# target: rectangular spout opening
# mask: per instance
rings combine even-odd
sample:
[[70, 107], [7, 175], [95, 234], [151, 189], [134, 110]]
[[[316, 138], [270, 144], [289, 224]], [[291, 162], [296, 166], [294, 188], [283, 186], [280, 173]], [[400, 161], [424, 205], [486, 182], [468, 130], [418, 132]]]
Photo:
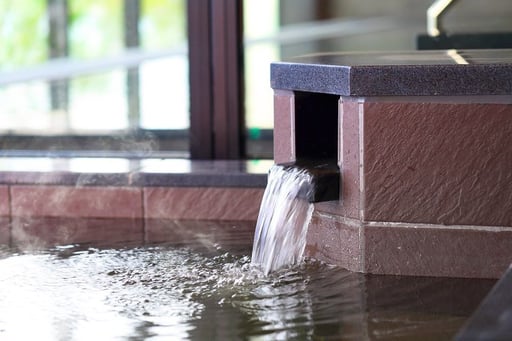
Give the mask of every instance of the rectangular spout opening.
[[310, 181], [304, 184], [300, 191], [299, 196], [307, 201], [312, 202], [339, 200], [340, 186], [340, 170], [338, 164], [338, 104], [339, 96], [337, 95], [296, 91], [294, 95], [295, 99], [295, 143], [296, 161], [292, 164], [286, 164], [285, 167], [294, 167], [299, 168], [308, 174]]
[[304, 92], [295, 92], [295, 139], [296, 161], [307, 160], [311, 161], [318, 160], [327, 160], [336, 163], [338, 152], [338, 104], [339, 96], [335, 95], [327, 94]]

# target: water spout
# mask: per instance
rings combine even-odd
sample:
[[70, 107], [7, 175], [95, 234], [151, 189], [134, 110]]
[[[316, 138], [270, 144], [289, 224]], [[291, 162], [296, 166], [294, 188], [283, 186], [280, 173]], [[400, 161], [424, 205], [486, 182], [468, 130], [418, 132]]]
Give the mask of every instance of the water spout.
[[339, 168], [336, 163], [328, 161], [315, 162], [311, 161], [299, 161], [295, 163], [285, 164], [281, 165], [285, 170], [294, 168], [305, 174], [308, 174], [308, 181], [302, 181], [299, 193], [299, 197], [304, 199], [311, 203], [321, 202], [326, 201], [339, 200], [340, 186], [340, 173]]
[[300, 263], [303, 259], [307, 232], [314, 208], [313, 202], [324, 200], [336, 200], [339, 196], [339, 174], [338, 167], [323, 163], [316, 166], [310, 166], [294, 164], [276, 165], [270, 170], [267, 187], [263, 197], [257, 222], [252, 255], [252, 264], [261, 268], [265, 274], [284, 267]]

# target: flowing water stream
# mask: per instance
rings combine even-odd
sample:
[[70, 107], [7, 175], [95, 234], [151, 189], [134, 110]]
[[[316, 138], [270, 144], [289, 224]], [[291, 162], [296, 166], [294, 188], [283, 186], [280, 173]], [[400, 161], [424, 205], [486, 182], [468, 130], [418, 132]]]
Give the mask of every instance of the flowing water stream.
[[261, 268], [265, 274], [283, 267], [298, 264], [302, 260], [305, 247], [307, 230], [313, 211], [313, 205], [303, 198], [308, 195], [303, 191], [307, 191], [312, 180], [311, 175], [303, 169], [287, 166], [275, 165], [270, 170], [267, 184], [262, 201], [256, 227], [252, 256], [252, 264]]

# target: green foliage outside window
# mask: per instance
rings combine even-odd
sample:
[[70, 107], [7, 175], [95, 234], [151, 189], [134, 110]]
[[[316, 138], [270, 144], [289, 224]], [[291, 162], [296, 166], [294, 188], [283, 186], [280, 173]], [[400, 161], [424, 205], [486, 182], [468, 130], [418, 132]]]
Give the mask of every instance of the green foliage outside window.
[[46, 1], [20, 0], [0, 0], [0, 71], [4, 71], [12, 69], [41, 63], [47, 59], [47, 47], [48, 27], [46, 17]]
[[[48, 44], [49, 34], [47, 12], [47, 1], [41, 0], [0, 0], [0, 7], [0, 71], [42, 63], [48, 59]], [[69, 0], [68, 36], [70, 58], [85, 59], [100, 58], [121, 53], [123, 47], [123, 20], [124, 0]], [[149, 49], [163, 49], [182, 44], [186, 41], [185, 8], [185, 0], [141, 0], [141, 16], [139, 24], [142, 47]]]
[[115, 54], [120, 52], [123, 46], [122, 16], [123, 4], [123, 0], [89, 0], [85, 1], [75, 0], [70, 2], [69, 11], [69, 31], [70, 53], [71, 57], [81, 59], [99, 58]]
[[146, 48], [166, 48], [186, 43], [186, 17], [185, 6], [186, 2], [183, 0], [144, 0], [142, 3], [141, 24], [140, 31], [142, 45]]

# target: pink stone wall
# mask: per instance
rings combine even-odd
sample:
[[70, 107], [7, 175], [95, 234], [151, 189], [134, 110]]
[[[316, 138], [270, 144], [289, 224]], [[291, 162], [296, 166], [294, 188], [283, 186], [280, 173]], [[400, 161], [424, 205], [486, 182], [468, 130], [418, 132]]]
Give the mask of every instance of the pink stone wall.
[[9, 216], [10, 214], [10, 206], [9, 193], [8, 186], [1, 186], [0, 184], [0, 217], [5, 216]]
[[[168, 219], [213, 220], [255, 221], [258, 215], [261, 200], [264, 192], [264, 188], [231, 188], [209, 187], [149, 187], [145, 188], [123, 187], [86, 187], [22, 185], [11, 187], [10, 191], [11, 207], [7, 201], [4, 206], [0, 208], [0, 215], [4, 214], [8, 219], [10, 210], [13, 217], [68, 218], [89, 218]], [[5, 188], [4, 192], [6, 199], [9, 191]]]
[[361, 203], [360, 174], [360, 117], [359, 113], [360, 105], [358, 99], [348, 98], [341, 98], [339, 104], [339, 114], [338, 161], [341, 173], [341, 201], [322, 202], [315, 204], [316, 209], [319, 211], [346, 217], [360, 219]]
[[431, 224], [393, 223], [387, 222], [371, 223], [327, 214], [315, 211], [307, 236], [306, 255], [329, 263], [338, 265], [352, 271], [377, 274], [417, 276], [432, 276], [470, 278], [500, 278], [512, 261], [512, 227], [492, 227], [450, 226]]
[[364, 272], [379, 274], [390, 274], [420, 276], [436, 276], [478, 278], [500, 278], [512, 261], [511, 253], [512, 247], [512, 228], [508, 228], [497, 230], [490, 228], [475, 229], [469, 227], [451, 228], [438, 225], [394, 225], [376, 224], [363, 226], [364, 241], [362, 254], [364, 255]]
[[278, 134], [274, 134], [274, 161], [277, 163], [283, 163], [294, 162], [296, 159], [295, 142], [295, 106], [294, 95], [293, 91], [279, 90], [274, 91], [274, 131], [279, 132]]
[[512, 150], [512, 105], [495, 103], [453, 103], [448, 102], [430, 103], [416, 101], [406, 102], [402, 99], [395, 102], [391, 100], [342, 98], [339, 109], [340, 123], [339, 156], [342, 178], [342, 191], [341, 202], [316, 203], [317, 210], [346, 217], [371, 221], [497, 226], [512, 226]]
[[399, 98], [342, 98], [339, 107], [340, 122], [339, 155], [343, 186], [341, 200], [315, 204], [315, 212], [308, 232], [307, 255], [336, 264], [351, 270], [379, 274], [484, 278], [499, 278], [512, 261], [512, 104], [507, 100], [464, 98], [430, 98]]
[[370, 221], [412, 222], [447, 224], [502, 226], [512, 226], [512, 105], [500, 104], [395, 103], [365, 102], [363, 133], [364, 219]]
[[[218, 233], [236, 233], [239, 239], [241, 233], [247, 235], [248, 243], [252, 243], [254, 229], [264, 189], [260, 188], [242, 188], [182, 187], [178, 188], [164, 187], [137, 188], [133, 187], [89, 187], [26, 185], [0, 186], [0, 244], [12, 244], [25, 248], [38, 248], [50, 245], [86, 242], [115, 243], [141, 243], [145, 241], [171, 241], [178, 242], [184, 238], [194, 238], [201, 228], [208, 232], [214, 241]], [[186, 230], [193, 225], [195, 230]]]
[[357, 101], [344, 99], [340, 102], [341, 128], [342, 126], [340, 148], [339, 152], [341, 161], [342, 187], [342, 215], [352, 218], [360, 218], [361, 203], [360, 182], [360, 125], [359, 104]]
[[307, 235], [307, 243], [305, 253], [310, 257], [332, 264], [336, 264], [352, 271], [362, 271], [362, 266], [363, 256], [360, 249], [361, 245], [359, 224], [359, 220], [346, 219], [342, 217], [323, 213], [315, 210]]
[[0, 217], [0, 245], [6, 245], [10, 244], [10, 222], [9, 218], [4, 217]]
[[103, 187], [82, 187], [60, 186], [28, 186], [12, 186], [11, 191], [12, 215], [19, 217], [35, 216], [42, 217], [72, 217], [76, 218], [80, 217], [89, 218], [143, 218], [141, 188]]
[[155, 187], [155, 188], [144, 188], [144, 197], [145, 217], [151, 219], [187, 219], [198, 220], [202, 219], [206, 220], [210, 219], [215, 220], [256, 220], [259, 212], [259, 207], [263, 194], [264, 190], [259, 188], [204, 188], [200, 187], [196, 188], [175, 188]]
[[0, 186], [0, 245], [5, 245], [10, 243], [10, 218], [9, 220], [10, 212], [10, 204], [8, 186]]

